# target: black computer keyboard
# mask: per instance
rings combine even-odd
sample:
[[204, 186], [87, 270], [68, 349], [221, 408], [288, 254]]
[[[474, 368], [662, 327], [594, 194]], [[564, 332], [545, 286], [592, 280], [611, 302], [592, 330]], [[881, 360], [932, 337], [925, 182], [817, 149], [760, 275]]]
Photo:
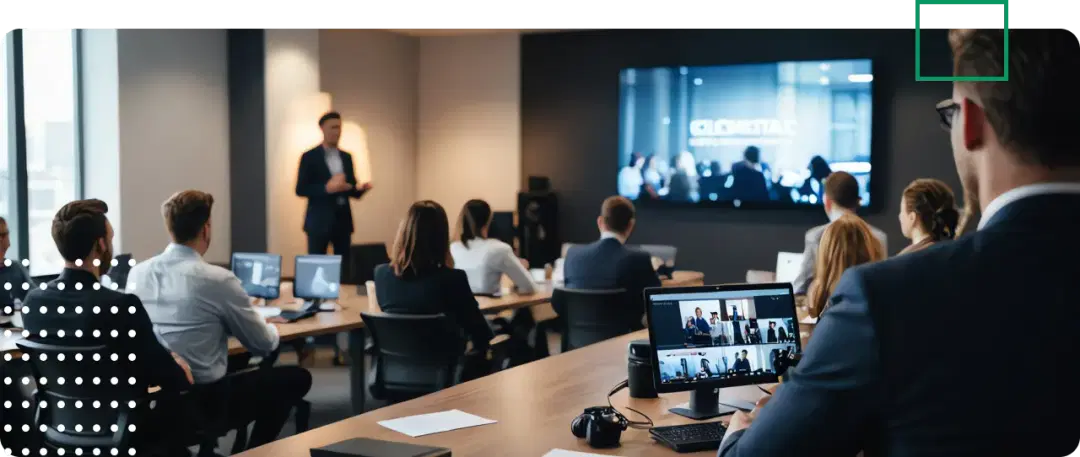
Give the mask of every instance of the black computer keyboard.
[[650, 430], [653, 439], [681, 453], [713, 449], [718, 449], [726, 431], [726, 427], [721, 422], [709, 422], [675, 426], [655, 427]]

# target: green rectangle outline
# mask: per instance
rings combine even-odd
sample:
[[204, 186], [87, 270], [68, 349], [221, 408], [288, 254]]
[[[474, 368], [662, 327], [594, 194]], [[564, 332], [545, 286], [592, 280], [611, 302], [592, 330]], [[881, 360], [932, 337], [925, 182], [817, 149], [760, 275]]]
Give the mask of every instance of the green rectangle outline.
[[[1009, 51], [1008, 14], [1008, 0], [916, 0], [915, 51], [915, 81], [978, 82], [1007, 82], [1009, 69], [1008, 60]], [[1003, 5], [1004, 11], [1004, 71], [1002, 76], [921, 76], [921, 59], [920, 55], [921, 49], [920, 16], [920, 6], [925, 4], [955, 4], [966, 5], [999, 4]]]

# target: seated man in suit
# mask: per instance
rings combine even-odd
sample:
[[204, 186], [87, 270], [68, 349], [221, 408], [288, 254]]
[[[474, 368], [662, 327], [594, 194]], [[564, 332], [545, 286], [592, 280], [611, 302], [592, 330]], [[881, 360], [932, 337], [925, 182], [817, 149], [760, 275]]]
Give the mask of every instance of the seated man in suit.
[[[825, 180], [825, 187], [823, 201], [823, 207], [831, 223], [846, 214], [855, 214], [861, 202], [858, 182], [855, 177], [846, 172], [839, 171], [831, 173]], [[810, 229], [805, 236], [805, 246], [802, 265], [793, 285], [795, 294], [802, 295], [806, 294], [813, 278], [818, 248], [828, 223]], [[870, 225], [872, 233], [881, 243], [886, 253], [888, 252], [886, 233]]]
[[[41, 341], [58, 344], [74, 340], [81, 344], [99, 341], [106, 344], [112, 353], [132, 355], [136, 381], [147, 386], [160, 386], [166, 395], [188, 389], [192, 382], [191, 372], [184, 360], [161, 345], [155, 337], [151, 322], [139, 297], [99, 286], [99, 279], [109, 268], [112, 258], [113, 228], [106, 217], [107, 205], [101, 200], [78, 200], [65, 205], [56, 213], [52, 225], [52, 236], [61, 255], [65, 260], [65, 266], [58, 278], [27, 293], [24, 305], [32, 310], [24, 315], [24, 328], [35, 336], [42, 335]], [[158, 408], [147, 421], [150, 431], [135, 436], [143, 443], [158, 442], [176, 434], [164, 432], [162, 425], [176, 419], [163, 411], [167, 408]], [[174, 446], [182, 451], [184, 442]]]
[[[846, 270], [834, 291], [829, 310], [821, 316], [801, 361], [772, 394], [761, 399], [755, 412], [734, 414], [719, 453], [720, 457], [823, 456], [934, 456], [1062, 456], [1072, 454], [1080, 442], [1080, 391], [1076, 390], [1077, 368], [1071, 361], [1080, 349], [1080, 314], [1074, 286], [1080, 267], [1074, 260], [1080, 256], [1080, 154], [1075, 141], [1076, 107], [1080, 105], [1080, 46], [1074, 34], [1062, 29], [1009, 30], [1007, 58], [1002, 30], [950, 30], [955, 75], [967, 77], [1008, 74], [1008, 81], [954, 81], [952, 97], [936, 106], [945, 127], [950, 130], [954, 158], [965, 192], [975, 193], [983, 214], [978, 231], [954, 241], [939, 243], [918, 252]], [[965, 358], [940, 357], [942, 342], [955, 340], [957, 323], [975, 320], [987, 335], [1010, 333], [1017, 304], [1024, 304], [1040, 322], [1056, 322], [1067, 329], [1021, 342], [1007, 338], [981, 338], [979, 355]], [[996, 369], [983, 362], [1022, 360], [1024, 369]], [[1004, 392], [1016, 400], [998, 403]]]
[[213, 196], [195, 189], [175, 193], [161, 206], [166, 226], [173, 241], [162, 253], [133, 267], [129, 276], [128, 287], [143, 300], [155, 329], [166, 343], [190, 362], [198, 393], [224, 390], [229, 401], [227, 408], [230, 426], [240, 426], [255, 422], [248, 445], [254, 447], [276, 440], [292, 409], [311, 388], [312, 378], [306, 369], [295, 366], [266, 367], [226, 377], [229, 336], [235, 336], [251, 353], [262, 356], [269, 355], [277, 348], [279, 339], [276, 327], [264, 321], [253, 308], [237, 277], [230, 271], [206, 262], [202, 257], [210, 246]]
[[[600, 233], [600, 240], [587, 245], [575, 245], [568, 250], [564, 263], [564, 282], [566, 287], [572, 289], [625, 289], [627, 293], [628, 307], [625, 315], [612, 317], [625, 320], [631, 328], [642, 328], [641, 320], [644, 313], [643, 290], [649, 287], [659, 287], [661, 282], [655, 271], [650, 254], [625, 247], [625, 243], [634, 229], [635, 221], [635, 209], [632, 203], [624, 197], [614, 196], [604, 200], [597, 222]], [[565, 316], [565, 310], [555, 309], [558, 314]]]

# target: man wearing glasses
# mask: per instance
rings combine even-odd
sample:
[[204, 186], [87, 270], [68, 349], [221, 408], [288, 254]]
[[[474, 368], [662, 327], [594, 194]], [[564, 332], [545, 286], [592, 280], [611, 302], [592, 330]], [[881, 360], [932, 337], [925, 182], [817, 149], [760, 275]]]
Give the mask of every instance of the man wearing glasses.
[[[841, 279], [803, 357], [772, 395], [762, 398], [753, 412], [734, 414], [719, 452], [720, 457], [803, 456], [911, 456], [1065, 456], [1075, 451], [1080, 441], [1080, 392], [1076, 388], [1078, 370], [1073, 359], [1080, 350], [1080, 313], [1075, 284], [1080, 273], [1080, 147], [1075, 139], [1080, 101], [1080, 45], [1072, 33], [1062, 30], [1009, 30], [1007, 54], [1003, 30], [952, 30], [950, 34], [955, 76], [1008, 76], [1007, 81], [960, 81], [953, 84], [952, 99], [937, 106], [951, 139], [955, 161], [966, 195], [983, 213], [975, 233], [914, 253], [849, 269]], [[1010, 333], [1016, 306], [1024, 306], [1037, 322], [1054, 323], [1055, 331], [1030, 341], [984, 338], [977, 354], [961, 357], [950, 355], [956, 328], [975, 322], [989, 334]], [[1023, 366], [999, 367], [995, 360], [1024, 360]]]

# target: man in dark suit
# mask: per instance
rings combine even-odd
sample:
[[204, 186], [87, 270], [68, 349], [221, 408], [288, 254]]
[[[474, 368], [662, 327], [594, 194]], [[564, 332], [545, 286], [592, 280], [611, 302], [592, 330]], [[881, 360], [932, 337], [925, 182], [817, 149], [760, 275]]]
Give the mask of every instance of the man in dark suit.
[[[65, 267], [58, 278], [44, 285], [43, 289], [35, 288], [26, 295], [24, 305], [33, 311], [24, 315], [24, 328], [44, 342], [62, 344], [66, 341], [77, 341], [82, 344], [99, 340], [107, 345], [112, 354], [132, 355], [133, 370], [117, 376], [132, 375], [138, 382], [148, 386], [159, 386], [167, 392], [175, 392], [189, 388], [193, 380], [190, 369], [184, 360], [161, 345], [155, 336], [150, 319], [138, 297], [99, 286], [99, 280], [109, 269], [112, 258], [113, 229], [105, 215], [108, 209], [102, 200], [80, 200], [66, 204], [57, 212], [52, 224], [52, 236], [60, 253], [65, 260]], [[139, 436], [146, 439], [165, 428], [164, 415], [155, 410], [152, 417], [163, 420], [156, 427], [155, 420], [147, 421], [151, 433]], [[163, 440], [171, 433], [160, 435]]]
[[343, 272], [349, 268], [348, 253], [354, 227], [349, 199], [359, 199], [371, 186], [370, 182], [358, 186], [352, 155], [338, 148], [342, 126], [341, 115], [336, 112], [330, 112], [319, 118], [319, 125], [323, 135], [323, 143], [302, 154], [299, 166], [295, 194], [308, 199], [303, 229], [308, 236], [308, 253], [313, 254], [326, 254], [328, 246], [332, 245], [334, 254], [342, 256]]
[[[614, 196], [604, 200], [597, 223], [601, 236], [600, 240], [587, 245], [575, 245], [567, 252], [564, 264], [564, 284], [569, 289], [626, 289], [629, 306], [625, 315], [611, 317], [626, 320], [631, 328], [642, 328], [641, 320], [644, 313], [643, 289], [650, 287], [659, 287], [661, 283], [648, 253], [628, 248], [624, 245], [635, 226], [635, 209], [632, 203], [624, 197]], [[565, 310], [555, 309], [558, 314], [565, 315]]]
[[777, 343], [777, 335], [775, 326], [775, 322], [769, 322], [769, 327], [767, 333], [767, 343]]
[[[941, 243], [919, 252], [850, 269], [843, 275], [803, 357], [771, 397], [762, 398], [753, 412], [734, 415], [718, 455], [725, 457], [766, 456], [853, 456], [862, 450], [866, 456], [1065, 456], [1080, 445], [1080, 392], [1075, 387], [1078, 371], [1072, 360], [1080, 350], [1080, 314], [1074, 285], [1080, 269], [1074, 260], [1080, 256], [1080, 154], [1074, 138], [1076, 106], [1080, 106], [1080, 46], [1072, 33], [1064, 30], [1010, 30], [1008, 62], [1004, 59], [1003, 30], [954, 30], [949, 33], [956, 76], [995, 76], [1007, 71], [1008, 81], [955, 82], [952, 97], [936, 107], [951, 135], [954, 157], [965, 192], [977, 194], [983, 216], [978, 231], [953, 242]], [[955, 328], [976, 319], [985, 334], [1012, 333], [1016, 304], [1027, 306], [1040, 321], [1060, 323], [1070, 329], [1018, 344], [1014, 339], [982, 339], [979, 353], [960, 359], [941, 356], [941, 342], [955, 339]], [[1025, 369], [993, 369], [996, 360], [1025, 360]]]
[[731, 192], [732, 198], [744, 201], [769, 201], [768, 185], [764, 172], [769, 168], [760, 159], [760, 149], [755, 146], [748, 146], [744, 152], [744, 160], [733, 164], [732, 171], [733, 182]]

